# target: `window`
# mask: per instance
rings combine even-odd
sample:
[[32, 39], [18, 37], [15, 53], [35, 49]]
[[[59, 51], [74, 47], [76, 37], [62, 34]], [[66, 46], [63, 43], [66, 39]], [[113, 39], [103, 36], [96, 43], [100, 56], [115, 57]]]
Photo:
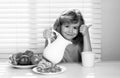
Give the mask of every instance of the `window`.
[[56, 19], [64, 10], [71, 9], [80, 9], [82, 13], [84, 18], [87, 25], [92, 24], [93, 26], [90, 30], [90, 34], [93, 52], [97, 53], [96, 54], [96, 59], [100, 60], [101, 56], [101, 13], [100, 0], [0, 0], [0, 58], [8, 58], [8, 55], [12, 53], [21, 52], [22, 52], [28, 49], [31, 50], [33, 50], [35, 52], [42, 52], [44, 45], [45, 40], [43, 38], [42, 33], [44, 29], [48, 27], [53, 25]]

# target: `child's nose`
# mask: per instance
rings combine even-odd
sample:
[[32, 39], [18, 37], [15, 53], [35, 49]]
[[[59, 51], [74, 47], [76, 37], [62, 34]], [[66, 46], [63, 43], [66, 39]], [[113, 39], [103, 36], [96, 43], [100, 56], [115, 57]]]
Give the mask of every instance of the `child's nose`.
[[69, 28], [69, 33], [73, 33], [73, 29], [71, 28]]

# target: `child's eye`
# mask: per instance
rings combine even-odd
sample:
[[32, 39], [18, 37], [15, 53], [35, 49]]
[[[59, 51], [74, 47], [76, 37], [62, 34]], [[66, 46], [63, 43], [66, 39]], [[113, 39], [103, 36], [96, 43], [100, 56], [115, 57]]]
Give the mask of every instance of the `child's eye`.
[[70, 26], [65, 26], [67, 28]]
[[77, 29], [77, 27], [74, 27], [74, 29]]

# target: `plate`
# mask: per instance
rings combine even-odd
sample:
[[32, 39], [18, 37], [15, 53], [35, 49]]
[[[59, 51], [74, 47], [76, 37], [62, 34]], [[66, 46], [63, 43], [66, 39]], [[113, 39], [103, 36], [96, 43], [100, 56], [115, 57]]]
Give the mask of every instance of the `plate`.
[[14, 65], [10, 62], [9, 61], [10, 66], [16, 68], [24, 69], [27, 68], [25, 69], [30, 68], [37, 66], [38, 65]]
[[11, 64], [11, 66], [15, 68], [19, 68], [22, 69], [35, 67], [37, 65], [15, 65]]
[[34, 72], [40, 74], [46, 75], [59, 74], [65, 71], [67, 69], [63, 66], [59, 66], [61, 65], [57, 66], [58, 67], [60, 67], [61, 71], [57, 72], [45, 72], [47, 73], [43, 72], [40, 72], [36, 69], [39, 67], [35, 67], [31, 70]]

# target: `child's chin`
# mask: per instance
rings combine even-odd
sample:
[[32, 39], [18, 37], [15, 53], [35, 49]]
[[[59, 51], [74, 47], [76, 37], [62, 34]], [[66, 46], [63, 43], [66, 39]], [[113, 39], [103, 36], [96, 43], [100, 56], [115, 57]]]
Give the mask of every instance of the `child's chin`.
[[70, 41], [73, 39], [71, 38], [64, 38]]
[[74, 38], [70, 37], [65, 37], [63, 36], [65, 39], [70, 41]]

